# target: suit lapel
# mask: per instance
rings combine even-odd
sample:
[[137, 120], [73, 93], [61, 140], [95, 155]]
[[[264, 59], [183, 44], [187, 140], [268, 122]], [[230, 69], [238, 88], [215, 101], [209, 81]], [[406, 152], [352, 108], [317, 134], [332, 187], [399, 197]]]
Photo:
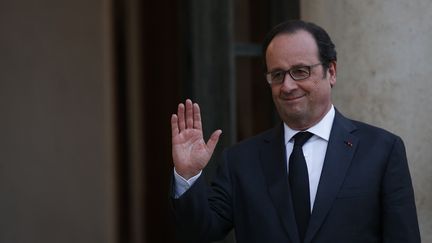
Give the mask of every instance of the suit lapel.
[[265, 145], [260, 152], [260, 159], [265, 177], [267, 182], [270, 197], [274, 204], [279, 214], [279, 218], [293, 243], [300, 243], [297, 231], [292, 202], [289, 190], [286, 159], [285, 152], [285, 148], [283, 136], [283, 126], [281, 125], [274, 129], [273, 134], [265, 139]]
[[329, 140], [317, 193], [313, 209], [305, 239], [305, 243], [311, 242], [313, 238], [323, 223], [341, 187], [357, 146], [359, 139], [350, 133], [356, 128], [349, 120], [343, 117], [337, 110], [336, 113]]

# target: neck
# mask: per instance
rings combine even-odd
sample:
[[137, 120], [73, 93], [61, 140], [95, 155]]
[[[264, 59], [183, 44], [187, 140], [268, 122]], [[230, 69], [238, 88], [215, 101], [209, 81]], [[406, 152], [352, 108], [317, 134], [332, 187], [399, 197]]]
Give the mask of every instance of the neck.
[[321, 121], [331, 109], [332, 105], [330, 104], [328, 108], [324, 110], [321, 114], [314, 119], [309, 118], [299, 119], [293, 119], [284, 121], [286, 125], [290, 128], [294, 130], [300, 131], [304, 131], [312, 127]]

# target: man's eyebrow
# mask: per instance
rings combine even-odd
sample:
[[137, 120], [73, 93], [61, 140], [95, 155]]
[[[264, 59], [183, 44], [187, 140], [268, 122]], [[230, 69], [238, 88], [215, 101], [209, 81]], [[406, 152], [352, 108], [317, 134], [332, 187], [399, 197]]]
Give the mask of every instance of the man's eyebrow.
[[276, 67], [272, 69], [269, 70], [268, 73], [276, 72], [281, 71], [285, 71], [295, 68], [304, 67], [309, 66], [309, 64], [301, 63], [297, 63], [299, 64], [295, 64], [291, 66], [287, 69], [284, 69], [280, 67]]
[[271, 73], [276, 72], [285, 71], [285, 69], [277, 67], [278, 68], [274, 68], [268, 71], [267, 73]]
[[295, 68], [309, 66], [311, 65], [304, 63], [297, 63], [299, 64], [295, 64], [290, 67], [290, 69]]

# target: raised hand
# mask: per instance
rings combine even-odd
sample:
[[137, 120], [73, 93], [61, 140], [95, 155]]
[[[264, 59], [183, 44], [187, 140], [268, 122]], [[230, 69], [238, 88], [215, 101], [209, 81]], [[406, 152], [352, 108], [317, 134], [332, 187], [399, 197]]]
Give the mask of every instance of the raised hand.
[[177, 115], [173, 114], [171, 118], [172, 138], [172, 152], [174, 165], [177, 173], [187, 180], [197, 174], [206, 166], [210, 159], [217, 143], [222, 132], [221, 130], [217, 130], [212, 134], [207, 143], [204, 141], [203, 136], [201, 120], [200, 109], [197, 103], [193, 104], [191, 100], [187, 99], [184, 106], [183, 102], [178, 105]]

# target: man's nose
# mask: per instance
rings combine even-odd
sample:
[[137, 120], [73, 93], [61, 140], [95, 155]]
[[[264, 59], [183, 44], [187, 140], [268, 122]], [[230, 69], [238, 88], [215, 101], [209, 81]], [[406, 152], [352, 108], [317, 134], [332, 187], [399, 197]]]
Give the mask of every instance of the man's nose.
[[290, 91], [296, 89], [298, 87], [297, 82], [288, 74], [290, 73], [286, 73], [284, 79], [283, 83], [281, 88], [285, 91]]

